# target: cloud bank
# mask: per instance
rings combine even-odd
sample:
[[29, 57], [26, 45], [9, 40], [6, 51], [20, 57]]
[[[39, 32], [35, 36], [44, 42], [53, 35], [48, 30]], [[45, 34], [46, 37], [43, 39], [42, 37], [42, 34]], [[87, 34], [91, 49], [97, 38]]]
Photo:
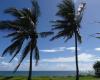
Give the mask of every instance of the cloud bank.
[[[72, 51], [72, 52], [75, 51], [75, 47], [67, 47], [69, 48], [65, 47], [59, 47], [57, 48], [49, 49], [39, 50], [42, 52], [52, 53], [59, 52], [63, 52], [67, 50]], [[77, 49], [80, 50], [80, 48]]]

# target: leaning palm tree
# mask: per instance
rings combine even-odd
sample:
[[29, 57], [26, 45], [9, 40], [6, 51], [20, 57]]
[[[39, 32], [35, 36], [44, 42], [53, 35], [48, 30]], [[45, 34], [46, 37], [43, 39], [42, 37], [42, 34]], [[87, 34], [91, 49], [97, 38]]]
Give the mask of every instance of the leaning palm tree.
[[[36, 61], [36, 65], [37, 65], [39, 58], [39, 50], [37, 44], [37, 39], [40, 37], [47, 37], [47, 36], [52, 34], [52, 32], [37, 32], [38, 16], [39, 18], [40, 12], [39, 7], [37, 2], [36, 0], [32, 0], [32, 8], [30, 9], [25, 8], [21, 9], [11, 8], [5, 10], [5, 13], [7, 13], [15, 17], [15, 19], [14, 20], [0, 21], [0, 30], [10, 30], [10, 33], [5, 37], [9, 37], [11, 38], [11, 42], [12, 44], [5, 49], [2, 55], [3, 56], [8, 53], [12, 56], [11, 61], [10, 59], [10, 63], [21, 50], [21, 49], [24, 51], [20, 54], [22, 54], [18, 64], [15, 69], [14, 71], [15, 73], [24, 59], [28, 54], [30, 55], [30, 59], [29, 72], [28, 80], [31, 80], [32, 70], [32, 58], [33, 54]], [[22, 47], [24, 43], [24, 47], [23, 49]], [[24, 42], [27, 42], [25, 45]]]
[[66, 40], [64, 41], [66, 41], [72, 38], [73, 36], [75, 39], [75, 52], [76, 66], [76, 80], [79, 80], [79, 74], [78, 59], [78, 55], [77, 44], [78, 40], [81, 44], [81, 36], [79, 31], [81, 26], [80, 26], [83, 14], [83, 13], [85, 6], [86, 3], [81, 3], [79, 6], [78, 10], [75, 9], [75, 5], [73, 1], [74, 0], [62, 0], [64, 1], [60, 4], [58, 6], [59, 9], [56, 15], [61, 17], [61, 19], [55, 21], [51, 21], [53, 22], [52, 30], [57, 30], [58, 31], [57, 35], [56, 35], [53, 37], [52, 37], [51, 41], [62, 37]]

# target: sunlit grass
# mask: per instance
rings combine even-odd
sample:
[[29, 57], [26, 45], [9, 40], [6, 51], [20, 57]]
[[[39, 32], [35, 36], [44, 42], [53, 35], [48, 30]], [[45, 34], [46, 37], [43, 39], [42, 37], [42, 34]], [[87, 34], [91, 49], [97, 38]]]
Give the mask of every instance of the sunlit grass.
[[[33, 79], [31, 80], [75, 80], [75, 77], [33, 77]], [[0, 80], [27, 80], [27, 77], [20, 77], [16, 76], [18, 77], [0, 77]], [[81, 79], [79, 80], [100, 80], [100, 78], [98, 78], [91, 76], [84, 76], [79, 78]]]

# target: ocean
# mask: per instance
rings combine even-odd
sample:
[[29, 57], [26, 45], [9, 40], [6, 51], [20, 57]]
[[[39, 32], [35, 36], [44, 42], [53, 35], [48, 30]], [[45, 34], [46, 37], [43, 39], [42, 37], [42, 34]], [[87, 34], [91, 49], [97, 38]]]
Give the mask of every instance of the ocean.
[[[73, 71], [32, 71], [32, 76], [75, 76], [75, 73], [77, 72]], [[28, 75], [28, 71], [18, 71], [15, 73], [14, 73], [11, 71], [0, 71], [0, 76], [27, 76]], [[80, 72], [81, 75], [87, 75], [88, 74], [93, 75], [95, 73], [91, 72], [87, 73], [88, 72]]]

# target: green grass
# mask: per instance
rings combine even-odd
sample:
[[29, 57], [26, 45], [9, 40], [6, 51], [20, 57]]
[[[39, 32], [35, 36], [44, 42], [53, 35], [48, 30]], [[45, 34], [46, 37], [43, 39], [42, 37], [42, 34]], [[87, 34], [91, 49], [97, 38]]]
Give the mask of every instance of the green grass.
[[[75, 80], [75, 77], [33, 77], [33, 79], [31, 80]], [[0, 80], [27, 80], [27, 77], [0, 77]], [[81, 79], [79, 80], [100, 80], [100, 78], [98, 78], [91, 76], [84, 76], [79, 78]]]

